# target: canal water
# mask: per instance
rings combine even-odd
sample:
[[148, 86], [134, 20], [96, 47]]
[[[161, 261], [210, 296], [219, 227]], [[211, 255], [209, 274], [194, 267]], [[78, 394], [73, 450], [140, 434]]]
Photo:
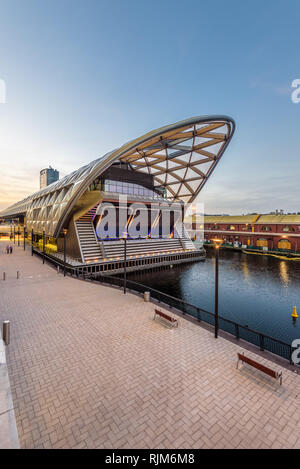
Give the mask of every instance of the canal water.
[[[230, 319], [242, 325], [246, 325], [250, 328], [290, 343], [294, 339], [300, 338], [300, 261], [282, 260], [277, 258], [226, 250], [221, 250], [219, 265], [219, 314], [225, 318]], [[207, 259], [203, 262], [182, 265], [162, 270], [139, 272], [128, 275], [128, 278], [186, 301], [197, 306], [212, 312], [214, 311], [214, 280], [215, 270], [214, 251], [208, 247], [207, 252]], [[299, 318], [294, 324], [291, 317], [293, 306], [297, 306]]]

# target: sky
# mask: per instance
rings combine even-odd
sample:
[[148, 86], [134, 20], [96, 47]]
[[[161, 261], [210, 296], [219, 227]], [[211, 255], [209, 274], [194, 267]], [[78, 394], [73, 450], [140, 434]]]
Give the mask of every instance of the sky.
[[244, 0], [233, 0], [208, 2], [203, 0], [113, 0], [0, 0], [0, 81], [6, 85], [6, 101], [0, 104], [0, 208], [4, 208], [39, 189], [39, 170], [51, 164], [63, 176], [109, 151], [153, 129], [194, 116], [225, 113], [236, 121], [237, 128], [231, 143], [199, 197], [199, 202], [205, 203], [205, 213], [232, 213], [265, 212], [282, 209], [288, 212], [299, 212], [300, 134], [300, 104], [291, 102], [292, 81], [300, 77], [299, 28], [300, 0]]

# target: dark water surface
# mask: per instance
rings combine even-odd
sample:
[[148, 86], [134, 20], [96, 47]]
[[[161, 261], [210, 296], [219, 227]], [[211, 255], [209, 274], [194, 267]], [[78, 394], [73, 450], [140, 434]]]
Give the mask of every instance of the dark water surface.
[[[221, 250], [219, 268], [219, 314], [224, 317], [289, 343], [296, 338], [300, 338], [300, 317], [294, 325], [291, 317], [293, 306], [297, 306], [298, 314], [300, 315], [300, 261], [283, 260], [271, 257], [225, 250]], [[175, 266], [171, 269], [130, 274], [127, 278], [164, 292], [210, 311], [214, 312], [214, 285], [215, 265], [213, 249], [208, 249], [205, 262]]]

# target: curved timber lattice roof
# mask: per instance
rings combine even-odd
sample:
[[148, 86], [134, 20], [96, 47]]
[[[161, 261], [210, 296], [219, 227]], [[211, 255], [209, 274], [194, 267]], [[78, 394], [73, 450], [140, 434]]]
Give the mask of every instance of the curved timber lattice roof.
[[58, 237], [76, 202], [88, 188], [90, 184], [114, 163], [120, 161], [128, 163], [134, 171], [149, 173], [153, 176], [155, 184], [166, 188], [168, 197], [191, 203], [196, 198], [220, 159], [230, 141], [235, 129], [235, 122], [229, 116], [206, 116], [191, 118], [150, 132], [97, 159], [65, 177], [2, 211], [0, 216], [7, 217], [22, 214], [26, 215], [27, 228], [37, 231], [45, 230], [47, 235]]

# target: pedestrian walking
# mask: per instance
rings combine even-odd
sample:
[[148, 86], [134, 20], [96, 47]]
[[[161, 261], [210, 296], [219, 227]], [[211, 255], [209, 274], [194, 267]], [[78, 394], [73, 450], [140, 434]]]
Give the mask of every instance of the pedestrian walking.
[[9, 254], [10, 250], [10, 246], [8, 245], [7, 244], [6, 249], [7, 254]]
[[10, 254], [14, 253], [13, 252], [13, 246], [11, 245], [9, 249]]

